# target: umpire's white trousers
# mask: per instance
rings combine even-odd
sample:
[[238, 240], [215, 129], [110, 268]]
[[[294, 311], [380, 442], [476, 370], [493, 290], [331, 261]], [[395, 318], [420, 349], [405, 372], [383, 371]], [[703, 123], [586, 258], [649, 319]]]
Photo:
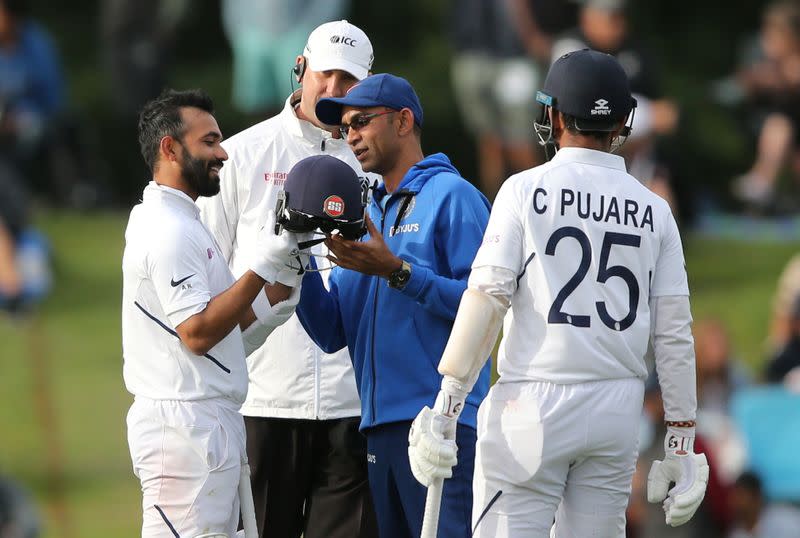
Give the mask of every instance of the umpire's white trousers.
[[474, 536], [480, 538], [548, 538], [552, 528], [555, 538], [622, 538], [625, 534], [625, 514], [637, 457], [638, 430], [643, 401], [643, 381], [634, 378], [565, 385], [544, 382], [500, 383], [494, 385], [479, 409], [474, 482], [473, 526], [477, 526]]
[[235, 536], [239, 518], [238, 486], [242, 462], [246, 460], [244, 423], [237, 406], [228, 400], [216, 399], [195, 401], [153, 400], [137, 397], [127, 415], [128, 441], [135, 475], [140, 479], [143, 493], [142, 538], [190, 538], [209, 533], [223, 533], [231, 537]]

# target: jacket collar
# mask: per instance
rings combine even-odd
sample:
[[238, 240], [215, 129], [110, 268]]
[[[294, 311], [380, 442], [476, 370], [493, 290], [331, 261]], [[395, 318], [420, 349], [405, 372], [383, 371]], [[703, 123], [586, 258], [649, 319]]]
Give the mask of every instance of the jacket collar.
[[[443, 153], [436, 153], [425, 157], [409, 169], [400, 182], [397, 189], [392, 194], [392, 196], [405, 195], [414, 195], [420, 192], [424, 185], [431, 178], [437, 174], [443, 172], [451, 172], [457, 174], [459, 173], [452, 165], [448, 157]], [[380, 199], [389, 194], [384, 184], [386, 183], [381, 182], [374, 191]]]
[[145, 188], [143, 194], [143, 202], [160, 203], [168, 206], [184, 213], [191, 218], [199, 218], [200, 209], [192, 199], [185, 192], [167, 186], [158, 184], [153, 180]]
[[616, 169], [625, 172], [626, 168], [624, 158], [620, 156], [606, 152], [586, 148], [572, 147], [566, 147], [558, 150], [550, 162], [554, 163], [563, 164], [570, 162], [575, 162], [606, 167]]
[[308, 121], [300, 119], [297, 115], [295, 109], [299, 105], [300, 99], [300, 88], [290, 95], [287, 99], [284, 107], [280, 114], [281, 122], [289, 133], [303, 143], [311, 147], [324, 151], [324, 146], [347, 144], [343, 139], [334, 139], [331, 132], [320, 128]]

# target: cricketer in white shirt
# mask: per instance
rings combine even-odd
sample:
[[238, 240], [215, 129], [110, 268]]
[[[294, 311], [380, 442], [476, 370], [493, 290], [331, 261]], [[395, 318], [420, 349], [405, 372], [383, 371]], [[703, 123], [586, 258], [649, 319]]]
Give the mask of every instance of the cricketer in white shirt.
[[473, 269], [488, 267], [507, 269], [506, 278], [496, 278], [504, 272], [482, 271], [472, 279], [475, 286], [494, 285], [507, 289], [511, 305], [504, 322], [504, 337], [498, 353], [498, 372], [503, 382], [540, 381], [563, 384], [630, 378], [646, 379], [647, 371], [644, 359], [651, 329], [649, 303], [651, 297], [689, 294], [681, 242], [678, 230], [667, 203], [627, 174], [623, 157], [590, 149], [563, 147], [547, 164], [509, 178], [497, 198], [481, 249], [473, 263]]
[[[143, 490], [144, 536], [172, 536], [172, 529], [195, 530], [227, 528], [232, 537], [239, 520], [238, 486], [242, 464], [246, 463], [244, 423], [239, 410], [247, 395], [248, 379], [242, 333], [238, 324], [204, 355], [196, 355], [181, 342], [175, 327], [206, 308], [210, 300], [232, 286], [235, 280], [210, 233], [199, 219], [199, 210], [191, 198], [181, 191], [151, 182], [144, 190], [142, 202], [133, 208], [125, 235], [126, 245], [123, 257], [123, 375], [126, 387], [136, 398], [127, 417], [129, 442], [135, 473], [141, 480]], [[258, 320], [248, 328], [267, 332], [290, 318], [298, 296], [270, 307], [263, 290], [253, 304]]]
[[[136, 398], [128, 414], [128, 437], [135, 473], [143, 485], [143, 536], [166, 536], [173, 529], [202, 531], [220, 524], [235, 531], [239, 516], [237, 490], [242, 462], [246, 461], [244, 426], [238, 411], [247, 393], [247, 371], [241, 333], [238, 325], [203, 356], [194, 355], [178, 338], [175, 327], [204, 308], [212, 298], [232, 285], [234, 280], [212, 237], [199, 220], [199, 210], [190, 197], [178, 190], [151, 182], [145, 189], [142, 202], [132, 210], [126, 234], [126, 246], [123, 258], [123, 319], [124, 379], [127, 388]], [[194, 519], [197, 525], [186, 525]], [[165, 474], [173, 477], [164, 481]]]
[[[620, 536], [637, 456], [637, 429], [643, 401], [643, 381], [648, 374], [644, 359], [651, 333], [650, 299], [662, 296], [689, 296], [680, 237], [667, 203], [626, 173], [622, 157], [587, 148], [561, 148], [551, 162], [508, 178], [497, 195], [484, 238], [473, 265], [469, 288], [487, 292], [510, 303], [503, 325], [503, 336], [498, 351], [498, 379], [479, 410], [473, 514], [477, 536], [547, 536], [558, 508], [573, 506], [568, 518], [558, 518], [564, 533], [566, 527], [579, 536], [587, 529], [599, 530], [598, 536]], [[694, 417], [693, 400], [665, 400], [667, 419]], [[672, 371], [680, 382], [694, 380], [688, 360]], [[574, 507], [595, 506], [594, 513], [578, 513]]]
[[648, 500], [663, 503], [666, 523], [677, 527], [690, 519], [703, 499], [709, 472], [704, 454], [693, 454], [696, 406], [695, 367], [687, 277], [679, 232], [667, 203], [626, 172], [624, 159], [609, 152], [616, 138], [629, 130], [626, 124], [635, 105], [622, 65], [610, 55], [587, 49], [562, 56], [551, 68], [537, 99], [545, 105], [543, 119], [535, 128], [543, 144], [553, 140], [559, 149], [550, 162], [510, 177], [500, 189], [449, 339], [438, 369], [445, 376], [433, 410], [424, 407], [414, 422], [409, 440], [410, 465], [418, 480], [429, 487], [448, 477], [457, 449], [447, 437], [448, 424], [457, 418], [465, 392], [474, 384], [474, 373], [496, 340], [502, 321], [503, 335], [498, 352], [498, 380], [480, 407], [473, 488], [474, 537], [623, 537], [625, 532], [625, 513], [637, 457], [638, 425], [643, 403], [646, 353], [652, 348], [663, 396], [667, 431], [664, 461], [654, 461], [648, 480]]
[[126, 387], [134, 395], [156, 400], [198, 401], [216, 398], [224, 400], [237, 410], [246, 398], [248, 379], [241, 331], [238, 325], [199, 360], [178, 338], [174, 328], [193, 315], [203, 310], [211, 299], [231, 286], [235, 280], [210, 233], [199, 219], [199, 208], [189, 196], [178, 190], [151, 182], [144, 190], [142, 202], [133, 208], [125, 235], [126, 246], [123, 258], [123, 344], [125, 359], [123, 370]]
[[129, 446], [135, 475], [142, 481], [143, 537], [206, 536], [235, 536], [239, 520], [240, 485], [244, 484], [242, 502], [248, 509], [242, 514], [248, 538], [256, 533], [248, 478], [244, 422], [238, 410], [246, 397], [248, 382], [242, 328], [261, 337], [260, 345], [271, 329], [290, 318], [299, 297], [299, 277], [286, 266], [298, 244], [294, 233], [275, 233], [274, 214], [254, 245], [246, 273], [236, 281], [213, 237], [200, 220], [195, 198], [214, 195], [219, 189], [219, 171], [228, 155], [220, 145], [222, 135], [212, 114], [213, 104], [204, 92], [197, 90], [179, 92], [168, 90], [143, 108], [139, 125], [142, 152], [155, 178], [145, 188], [141, 202], [132, 209], [125, 235], [126, 243], [122, 264], [123, 272], [122, 329], [125, 386], [135, 397], [127, 417]]

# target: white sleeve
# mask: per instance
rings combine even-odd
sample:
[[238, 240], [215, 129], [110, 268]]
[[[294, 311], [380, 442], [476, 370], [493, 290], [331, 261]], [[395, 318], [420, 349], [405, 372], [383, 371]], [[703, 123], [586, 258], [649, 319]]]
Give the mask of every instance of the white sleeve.
[[650, 297], [677, 295], [689, 295], [689, 290], [682, 244], [677, 225], [671, 212], [667, 211], [662, 221], [664, 232], [661, 237], [659, 254], [657, 259], [650, 292]]
[[655, 359], [655, 364], [664, 403], [665, 421], [686, 421], [695, 419], [697, 403], [696, 392], [696, 373], [694, 343], [691, 328], [692, 319], [688, 295], [683, 295], [655, 297], [650, 299], [652, 342]]
[[472, 270], [468, 282], [468, 288], [473, 289], [503, 299], [508, 305], [517, 287], [517, 275], [511, 270], [501, 267], [485, 265]]
[[521, 273], [524, 263], [524, 228], [517, 208], [520, 196], [517, 192], [516, 182], [508, 180], [501, 188], [496, 197], [484, 235], [483, 241], [472, 264], [472, 270], [484, 266], [491, 266], [505, 268], [514, 273], [515, 277]]
[[[203, 310], [212, 297], [209, 285], [205, 261], [206, 254], [204, 249], [190, 238], [183, 235], [180, 228], [168, 233], [148, 252], [146, 260], [146, 269], [162, 308], [174, 328], [192, 315]], [[196, 308], [201, 304], [203, 308]]]
[[200, 197], [196, 202], [201, 211], [200, 216], [201, 220], [214, 237], [226, 262], [230, 263], [235, 239], [239, 216], [237, 188], [237, 172], [232, 159], [225, 163], [220, 171], [220, 193], [210, 197]]

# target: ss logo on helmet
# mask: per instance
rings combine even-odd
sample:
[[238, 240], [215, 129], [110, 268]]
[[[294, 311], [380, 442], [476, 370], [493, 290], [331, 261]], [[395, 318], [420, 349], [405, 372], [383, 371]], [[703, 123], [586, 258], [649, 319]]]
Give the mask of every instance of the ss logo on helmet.
[[344, 214], [345, 205], [343, 200], [340, 196], [336, 195], [331, 195], [324, 200], [323, 205], [323, 209], [324, 213], [333, 218], [339, 217]]

